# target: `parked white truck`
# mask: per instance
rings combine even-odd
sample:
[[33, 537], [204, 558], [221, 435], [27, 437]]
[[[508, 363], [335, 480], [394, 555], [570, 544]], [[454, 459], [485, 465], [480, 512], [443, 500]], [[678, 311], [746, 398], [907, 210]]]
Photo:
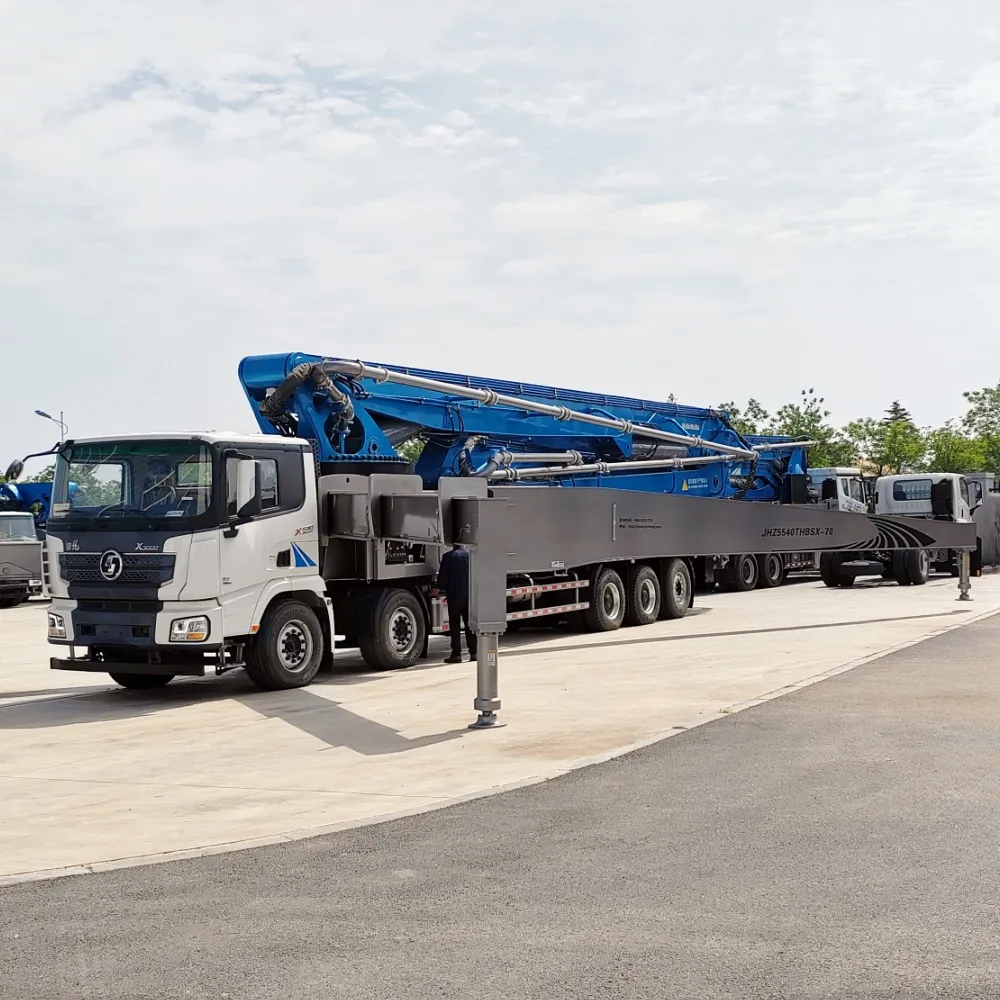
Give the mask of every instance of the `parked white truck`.
[[33, 516], [29, 513], [0, 513], [0, 609], [14, 607], [42, 593], [42, 543], [38, 537]]
[[[883, 476], [875, 479], [871, 502], [875, 516], [922, 518], [930, 521], [966, 524], [973, 522], [973, 513], [983, 502], [983, 483], [967, 476], [954, 473], [920, 473]], [[931, 546], [903, 551], [884, 551], [822, 552], [819, 559], [820, 571], [824, 583], [830, 587], [852, 586], [858, 576], [878, 575], [904, 586], [926, 584], [931, 572], [949, 572], [954, 576], [959, 576], [959, 553], [955, 549]], [[979, 576], [982, 566], [982, 540], [978, 539], [976, 551], [970, 552], [970, 572]], [[832, 487], [826, 487], [826, 493], [832, 494]]]

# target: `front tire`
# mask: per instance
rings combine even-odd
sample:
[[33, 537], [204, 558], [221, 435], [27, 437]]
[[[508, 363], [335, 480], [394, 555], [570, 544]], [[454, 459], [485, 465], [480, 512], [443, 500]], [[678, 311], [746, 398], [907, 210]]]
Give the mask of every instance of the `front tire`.
[[263, 690], [284, 690], [304, 687], [314, 679], [322, 663], [324, 643], [323, 632], [316, 614], [306, 605], [297, 601], [287, 601], [269, 607], [263, 618], [260, 630], [248, 646], [245, 670], [255, 685]]
[[128, 673], [112, 672], [108, 674], [114, 682], [127, 689], [144, 690], [153, 689], [165, 686], [173, 679], [175, 675], [152, 675]]
[[610, 568], [604, 568], [597, 575], [592, 587], [591, 601], [589, 606], [584, 612], [584, 619], [589, 631], [604, 632], [617, 630], [623, 622], [626, 602], [626, 595], [624, 585], [618, 573]]
[[359, 647], [365, 662], [375, 670], [405, 669], [416, 663], [423, 651], [427, 635], [427, 625], [422, 606], [416, 596], [410, 591], [400, 588], [387, 588], [380, 594], [372, 610], [369, 634], [359, 636]]

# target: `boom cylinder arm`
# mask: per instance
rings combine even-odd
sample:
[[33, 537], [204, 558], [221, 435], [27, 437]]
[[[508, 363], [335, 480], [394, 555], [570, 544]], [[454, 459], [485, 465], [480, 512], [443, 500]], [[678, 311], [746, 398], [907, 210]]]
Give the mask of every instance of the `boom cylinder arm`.
[[766, 499], [778, 499], [787, 469], [804, 470], [804, 442], [743, 439], [722, 411], [638, 399], [302, 354], [246, 357], [240, 365], [240, 380], [264, 432], [299, 436], [312, 440], [322, 469], [345, 472], [354, 463], [363, 463], [369, 472], [401, 466], [400, 445], [416, 437], [425, 442], [416, 469], [430, 488], [443, 476], [472, 475], [496, 480], [551, 479], [565, 485], [587, 486], [613, 483], [620, 488]]

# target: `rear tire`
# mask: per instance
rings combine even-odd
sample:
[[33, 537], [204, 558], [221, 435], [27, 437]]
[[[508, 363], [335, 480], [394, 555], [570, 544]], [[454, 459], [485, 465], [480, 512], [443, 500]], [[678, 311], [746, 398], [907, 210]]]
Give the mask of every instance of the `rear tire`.
[[387, 588], [381, 593], [372, 609], [369, 634], [359, 636], [359, 648], [366, 663], [375, 670], [388, 670], [405, 669], [415, 664], [421, 656], [427, 636], [427, 624], [422, 605], [411, 591], [400, 588]]
[[909, 550], [904, 553], [904, 563], [908, 579], [912, 585], [922, 585], [927, 583], [930, 574], [929, 555], [925, 549]]
[[306, 605], [298, 601], [286, 601], [278, 604], [272, 604], [265, 613], [259, 633], [251, 640], [247, 649], [245, 671], [256, 686], [264, 690], [284, 690], [304, 687], [313, 680], [320, 667], [323, 657], [324, 641], [323, 632], [316, 614]]
[[758, 555], [756, 559], [758, 566], [758, 586], [767, 589], [779, 587], [784, 581], [785, 570], [783, 560], [780, 555], [772, 553], [767, 555]]
[[745, 555], [738, 555], [731, 558], [725, 570], [725, 583], [726, 589], [735, 592], [748, 592], [756, 588], [759, 577], [757, 560], [753, 556]]
[[660, 616], [664, 619], [679, 619], [684, 617], [690, 607], [693, 583], [689, 567], [685, 561], [675, 557], [667, 562], [663, 575], [662, 595]]
[[628, 575], [628, 588], [624, 623], [630, 626], [641, 626], [651, 624], [659, 618], [661, 603], [660, 581], [655, 571], [648, 565], [641, 564], [630, 567]]
[[6, 609], [18, 606], [28, 600], [28, 595], [22, 596], [0, 598], [0, 609]]
[[624, 585], [618, 573], [613, 569], [605, 567], [597, 574], [593, 584], [590, 605], [584, 612], [584, 620], [589, 630], [600, 632], [613, 631], [620, 627], [624, 618], [626, 602], [626, 595]]
[[909, 586], [911, 582], [905, 557], [905, 552], [900, 551], [892, 552], [892, 559], [893, 577], [899, 586]]
[[173, 679], [175, 675], [153, 675], [112, 672], [108, 674], [114, 682], [122, 687], [135, 690], [153, 689], [165, 686]]

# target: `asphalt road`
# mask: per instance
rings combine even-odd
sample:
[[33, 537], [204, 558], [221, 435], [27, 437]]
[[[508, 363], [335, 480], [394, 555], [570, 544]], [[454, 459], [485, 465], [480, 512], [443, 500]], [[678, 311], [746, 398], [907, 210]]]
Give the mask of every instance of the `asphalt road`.
[[997, 655], [1000, 619], [995, 617], [630, 755], [541, 785], [393, 823], [268, 849], [0, 889], [0, 984], [8, 998], [213, 998], [294, 1000], [340, 998], [682, 998], [983, 998], [1000, 996], [1000, 675]]

